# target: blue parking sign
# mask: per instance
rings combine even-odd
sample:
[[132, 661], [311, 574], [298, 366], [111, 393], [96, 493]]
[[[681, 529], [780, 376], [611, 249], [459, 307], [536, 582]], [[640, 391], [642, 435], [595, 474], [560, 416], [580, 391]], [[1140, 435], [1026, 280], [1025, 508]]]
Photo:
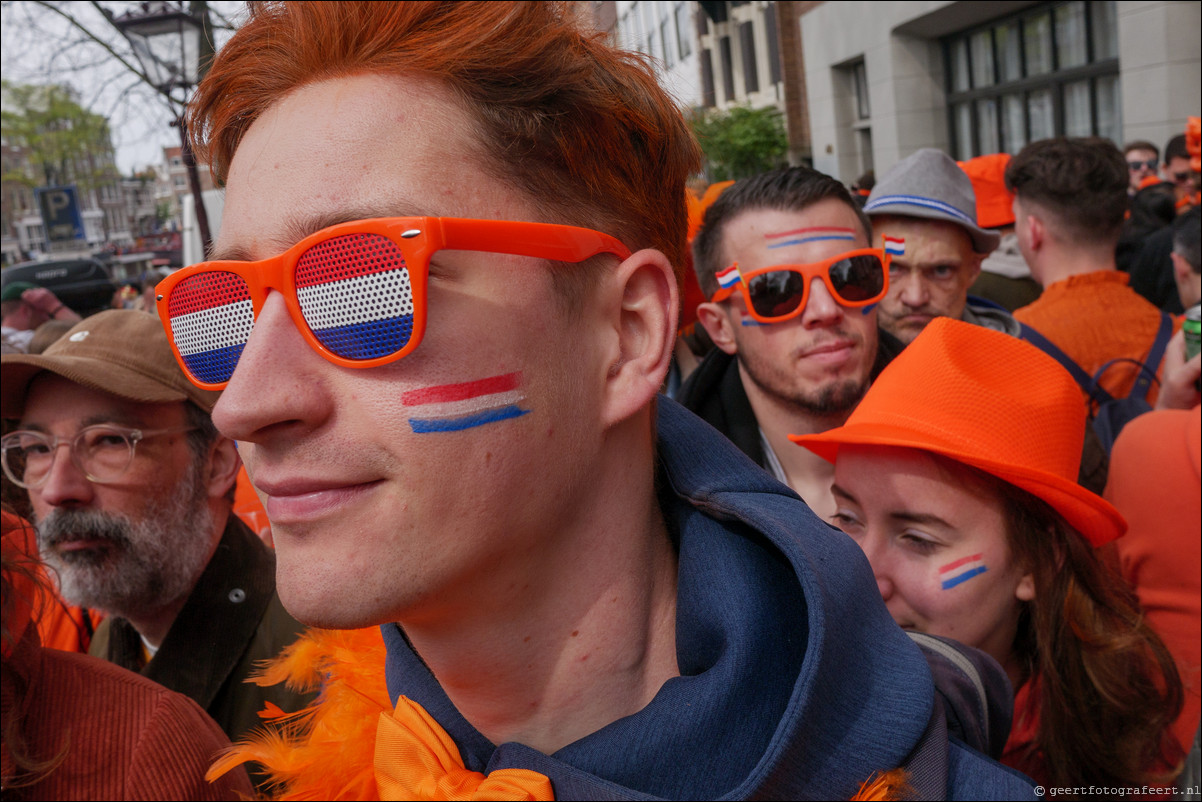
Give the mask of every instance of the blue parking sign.
[[49, 187], [35, 188], [35, 195], [43, 222], [47, 245], [85, 239], [85, 232], [79, 205], [75, 185]]

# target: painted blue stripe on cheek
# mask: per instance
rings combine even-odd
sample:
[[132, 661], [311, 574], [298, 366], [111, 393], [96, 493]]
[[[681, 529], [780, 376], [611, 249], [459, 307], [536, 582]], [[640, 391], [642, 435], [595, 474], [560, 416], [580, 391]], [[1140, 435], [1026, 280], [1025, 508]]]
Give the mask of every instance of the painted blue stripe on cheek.
[[861, 312], [862, 316], [865, 316], [875, 309], [879, 303], [879, 302], [865, 306], [861, 308]]
[[485, 411], [462, 417], [445, 419], [408, 419], [413, 433], [433, 433], [458, 431], [490, 423], [522, 416], [530, 412], [516, 406], [510, 405], [496, 409]]
[[942, 589], [946, 590], [951, 589], [964, 582], [986, 571], [986, 566], [980, 566], [950, 579], [942, 581]]
[[768, 326], [772, 324], [759, 321], [753, 318], [749, 317], [744, 317], [741, 321], [741, 326]]

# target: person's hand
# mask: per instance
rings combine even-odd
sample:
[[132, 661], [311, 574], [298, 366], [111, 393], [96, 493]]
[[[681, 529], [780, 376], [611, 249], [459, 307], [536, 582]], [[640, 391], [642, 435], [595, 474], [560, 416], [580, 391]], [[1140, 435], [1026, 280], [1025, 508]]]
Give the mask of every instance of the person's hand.
[[1202, 375], [1202, 354], [1195, 355], [1192, 359], [1185, 360], [1184, 332], [1179, 330], [1167, 344], [1163, 364], [1160, 388], [1156, 404], [1156, 409], [1190, 409], [1202, 402], [1202, 395], [1199, 391], [1199, 382]]
[[68, 320], [79, 321], [81, 317], [62, 303], [52, 291], [43, 287], [36, 287], [24, 291], [21, 296], [22, 302], [44, 315], [49, 319]]
[[20, 297], [23, 302], [35, 310], [49, 317], [53, 317], [54, 313], [62, 304], [53, 292], [43, 287], [36, 287], [24, 291]]

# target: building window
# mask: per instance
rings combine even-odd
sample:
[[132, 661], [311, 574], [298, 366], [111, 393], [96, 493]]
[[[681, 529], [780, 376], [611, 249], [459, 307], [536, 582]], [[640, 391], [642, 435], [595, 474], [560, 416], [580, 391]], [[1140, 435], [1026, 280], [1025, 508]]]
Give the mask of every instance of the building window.
[[944, 40], [951, 140], [958, 160], [995, 152], [1017, 153], [1026, 143], [1053, 136], [1104, 136], [1116, 140], [1121, 133], [1115, 2], [1049, 2], [978, 28], [956, 34]]
[[700, 52], [699, 57], [701, 72], [702, 96], [702, 105], [707, 108], [713, 108], [716, 104], [716, 95], [711, 51], [707, 48], [703, 48]]
[[758, 91], [759, 87], [753, 23], [750, 21], [739, 24], [739, 33], [745, 88], [746, 93], [750, 94]]
[[689, 36], [689, 17], [692, 4], [682, 2], [677, 5], [675, 11], [675, 22], [677, 42], [679, 56], [682, 60], [691, 55], [691, 44]]
[[665, 64], [667, 68], [671, 68], [675, 65], [674, 51], [672, 45], [672, 39], [668, 31], [670, 18], [666, 17], [661, 20], [659, 27], [659, 31], [664, 60]]
[[719, 40], [719, 49], [720, 65], [726, 102], [731, 102], [735, 100], [732, 48], [729, 36], [722, 36]]
[[781, 83], [782, 75], [779, 42], [776, 20], [776, 8], [774, 2], [769, 2], [766, 7], [764, 13], [766, 36], [768, 47], [768, 56], [770, 75], [770, 82], [774, 84]]
[[856, 105], [856, 114], [857, 120], [868, 120], [871, 116], [871, 112], [865, 64], [862, 60], [854, 64], [851, 68]]

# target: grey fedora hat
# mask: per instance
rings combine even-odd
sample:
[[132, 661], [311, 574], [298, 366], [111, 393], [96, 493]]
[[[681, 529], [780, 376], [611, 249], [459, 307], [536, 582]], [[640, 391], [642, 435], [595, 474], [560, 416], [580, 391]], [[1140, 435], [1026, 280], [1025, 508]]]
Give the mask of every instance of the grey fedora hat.
[[925, 148], [917, 151], [898, 163], [877, 182], [864, 207], [867, 216], [890, 215], [948, 221], [959, 225], [969, 232], [975, 252], [987, 254], [996, 249], [1000, 240], [1000, 233], [980, 228], [977, 223], [976, 202], [972, 183], [967, 175], [947, 154], [935, 149]]

